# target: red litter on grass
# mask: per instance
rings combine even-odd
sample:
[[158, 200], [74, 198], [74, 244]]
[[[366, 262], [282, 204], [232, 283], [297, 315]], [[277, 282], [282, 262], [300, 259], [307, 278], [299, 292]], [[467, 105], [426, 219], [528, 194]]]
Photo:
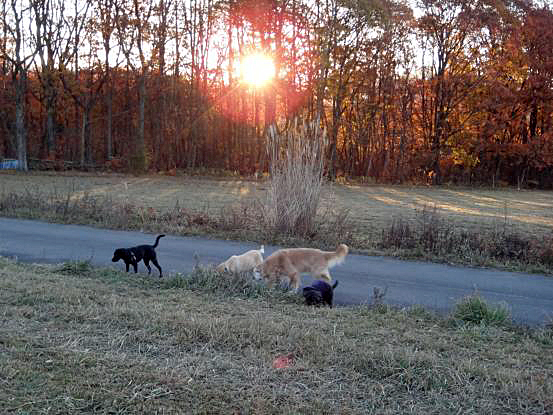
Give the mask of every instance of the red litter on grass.
[[294, 357], [292, 353], [290, 354], [276, 357], [273, 361], [272, 366], [275, 369], [281, 369], [290, 367], [293, 363]]

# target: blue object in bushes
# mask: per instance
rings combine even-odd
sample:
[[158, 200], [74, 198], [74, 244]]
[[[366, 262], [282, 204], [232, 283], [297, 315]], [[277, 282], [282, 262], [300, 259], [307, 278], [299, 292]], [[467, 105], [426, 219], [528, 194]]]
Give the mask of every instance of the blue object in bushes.
[[0, 162], [0, 169], [17, 169], [19, 165], [19, 161], [16, 159], [4, 159], [4, 160]]

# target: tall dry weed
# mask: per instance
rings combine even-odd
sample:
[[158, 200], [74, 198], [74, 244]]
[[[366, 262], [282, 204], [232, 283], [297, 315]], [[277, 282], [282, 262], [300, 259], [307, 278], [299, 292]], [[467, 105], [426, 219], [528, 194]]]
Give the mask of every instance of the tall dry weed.
[[324, 170], [324, 153], [326, 145], [326, 134], [321, 128], [318, 119], [310, 122], [301, 122], [297, 121], [286, 131], [280, 134], [273, 125], [268, 130], [267, 150], [269, 158], [270, 183], [264, 207], [264, 218], [269, 228], [279, 233], [303, 236], [313, 233], [315, 229], [315, 219], [320, 199]]

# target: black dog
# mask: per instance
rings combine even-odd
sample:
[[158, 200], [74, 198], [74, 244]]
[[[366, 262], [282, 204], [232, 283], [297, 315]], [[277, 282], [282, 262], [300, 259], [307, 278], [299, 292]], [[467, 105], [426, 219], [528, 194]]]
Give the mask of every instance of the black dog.
[[309, 286], [303, 288], [303, 295], [305, 299], [306, 304], [311, 305], [320, 306], [326, 304], [331, 308], [333, 307], [333, 292], [338, 284], [338, 280], [331, 286], [328, 282], [321, 280], [316, 280]]
[[120, 248], [115, 250], [113, 255], [112, 262], [116, 262], [122, 259], [125, 263], [127, 273], [129, 270], [129, 265], [133, 265], [135, 273], [137, 273], [137, 265], [142, 259], [150, 274], [151, 272], [151, 268], [149, 264], [150, 260], [158, 269], [160, 274], [159, 277], [162, 278], [162, 269], [157, 261], [155, 249], [157, 246], [160, 238], [166, 236], [162, 234], [157, 237], [154, 245], [141, 245], [129, 248]]

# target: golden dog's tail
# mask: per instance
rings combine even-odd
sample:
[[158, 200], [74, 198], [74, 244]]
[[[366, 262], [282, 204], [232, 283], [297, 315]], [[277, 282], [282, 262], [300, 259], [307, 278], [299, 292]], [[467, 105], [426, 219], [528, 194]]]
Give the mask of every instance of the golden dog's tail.
[[344, 244], [340, 244], [337, 248], [335, 252], [331, 253], [328, 262], [328, 268], [341, 264], [345, 259], [349, 251], [349, 250], [348, 246]]
[[348, 254], [349, 250], [348, 246], [344, 244], [340, 244], [337, 248], [336, 250], [336, 254], [341, 257], [345, 257]]

